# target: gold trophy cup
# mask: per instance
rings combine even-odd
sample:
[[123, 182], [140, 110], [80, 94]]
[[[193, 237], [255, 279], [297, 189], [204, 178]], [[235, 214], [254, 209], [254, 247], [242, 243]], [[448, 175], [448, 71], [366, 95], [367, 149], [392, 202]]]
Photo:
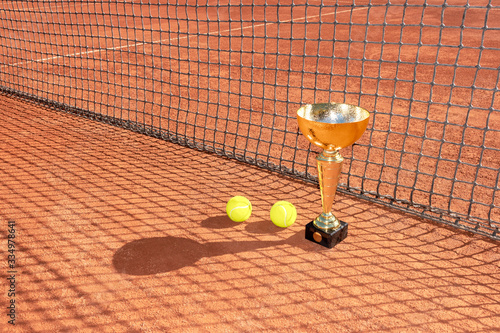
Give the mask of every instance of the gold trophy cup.
[[350, 146], [358, 140], [365, 131], [368, 124], [370, 113], [364, 109], [354, 105], [330, 103], [310, 104], [302, 106], [297, 112], [298, 126], [303, 135], [313, 144], [324, 150], [317, 158], [319, 183], [320, 187], [323, 212], [317, 218], [306, 225], [306, 238], [323, 246], [331, 248], [346, 238], [348, 224], [337, 219], [332, 212], [332, 208], [341, 171], [343, 159], [339, 152], [340, 149]]

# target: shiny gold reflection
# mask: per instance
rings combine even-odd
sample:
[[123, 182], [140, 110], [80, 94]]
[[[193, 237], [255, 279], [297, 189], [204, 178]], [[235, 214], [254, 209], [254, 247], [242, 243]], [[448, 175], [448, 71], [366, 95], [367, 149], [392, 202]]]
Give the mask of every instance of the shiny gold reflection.
[[362, 108], [354, 105], [333, 103], [323, 103], [321, 104], [309, 104], [302, 107], [297, 111], [297, 117], [299, 128], [303, 135], [313, 144], [323, 149], [323, 152], [317, 157], [318, 167], [318, 173], [322, 202], [323, 211], [314, 221], [315, 226], [323, 230], [328, 231], [336, 229], [340, 226], [340, 222], [331, 211], [334, 200], [343, 162], [343, 158], [338, 151], [355, 143], [362, 135], [365, 131], [369, 121], [369, 112]]

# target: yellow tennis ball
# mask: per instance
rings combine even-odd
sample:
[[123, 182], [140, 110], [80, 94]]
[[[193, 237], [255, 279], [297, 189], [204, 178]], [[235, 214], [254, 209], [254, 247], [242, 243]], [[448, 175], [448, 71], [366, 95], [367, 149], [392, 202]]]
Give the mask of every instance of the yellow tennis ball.
[[272, 207], [270, 211], [270, 216], [271, 220], [276, 226], [284, 228], [291, 226], [295, 222], [297, 215], [296, 209], [293, 204], [287, 201], [277, 201]]
[[246, 197], [240, 196], [233, 196], [227, 203], [226, 208], [226, 212], [228, 216], [232, 221], [237, 222], [242, 222], [248, 219], [252, 212], [252, 206], [250, 202]]

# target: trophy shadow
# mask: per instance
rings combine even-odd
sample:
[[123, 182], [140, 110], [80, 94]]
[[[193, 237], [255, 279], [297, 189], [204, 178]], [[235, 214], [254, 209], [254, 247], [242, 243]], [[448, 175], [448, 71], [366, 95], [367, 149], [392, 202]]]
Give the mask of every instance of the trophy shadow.
[[[285, 244], [297, 245], [304, 237], [303, 233], [298, 233], [282, 241], [239, 241], [215, 242], [201, 243], [194, 240], [182, 237], [169, 236], [146, 238], [132, 241], [126, 244], [117, 250], [113, 256], [112, 263], [116, 271], [123, 274], [139, 276], [151, 275], [170, 272], [186, 267], [191, 266], [203, 257], [212, 257], [249, 251]], [[206, 219], [201, 223], [204, 227], [216, 229], [228, 228], [234, 226], [234, 222], [223, 216], [219, 216]], [[255, 222], [260, 224], [252, 227], [246, 227], [256, 233], [263, 233], [268, 228], [262, 224]]]

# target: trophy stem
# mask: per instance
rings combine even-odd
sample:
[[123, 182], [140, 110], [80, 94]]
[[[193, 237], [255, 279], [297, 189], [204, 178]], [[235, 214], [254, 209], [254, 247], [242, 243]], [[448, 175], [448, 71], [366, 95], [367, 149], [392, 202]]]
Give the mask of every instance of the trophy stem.
[[337, 150], [324, 150], [317, 158], [319, 183], [320, 187], [323, 211], [314, 221], [314, 225], [320, 229], [327, 231], [338, 229], [341, 225], [340, 221], [335, 216], [332, 212], [332, 208], [334, 201], [343, 162], [343, 158]]

